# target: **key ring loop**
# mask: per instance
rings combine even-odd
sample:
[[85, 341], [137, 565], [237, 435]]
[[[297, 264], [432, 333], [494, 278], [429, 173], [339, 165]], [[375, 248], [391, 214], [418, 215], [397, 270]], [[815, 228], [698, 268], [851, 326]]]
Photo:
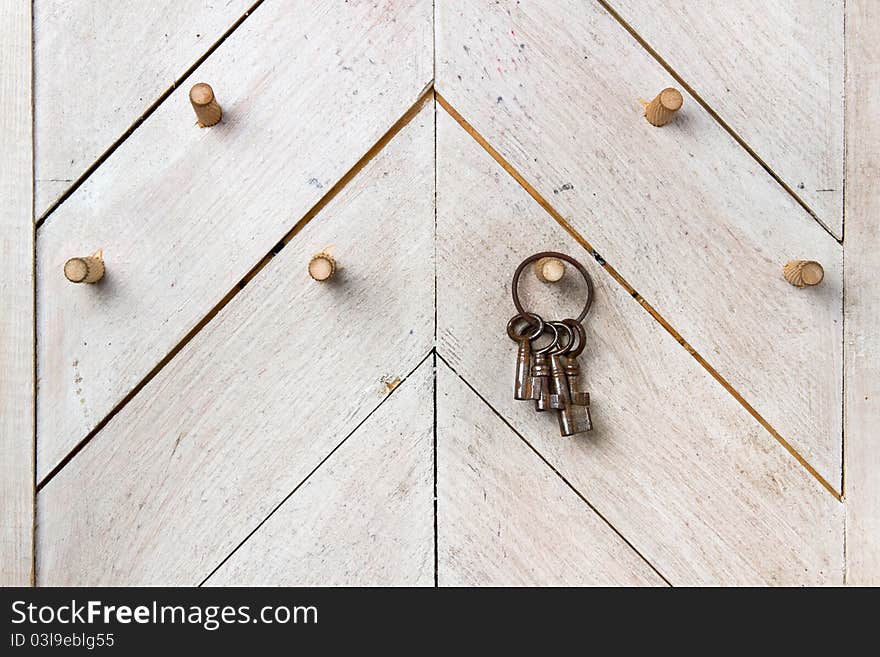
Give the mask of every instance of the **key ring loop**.
[[575, 341], [575, 330], [565, 322], [554, 321], [548, 324], [551, 326], [564, 329], [568, 337], [567, 343], [563, 346], [561, 341], [558, 338], [559, 334], [557, 333], [556, 347], [549, 353], [552, 355], [563, 355], [571, 348]]
[[[524, 340], [532, 341], [539, 337], [544, 331], [544, 322], [541, 317], [533, 313], [519, 313], [510, 319], [507, 326], [507, 334], [513, 341], [518, 342]], [[528, 328], [533, 322], [529, 320], [534, 320], [536, 327], [534, 333], [518, 333], [515, 329], [516, 323], [521, 320], [525, 320]]]
[[573, 341], [568, 347], [564, 354], [569, 357], [576, 358], [582, 353], [586, 345], [586, 333], [582, 324], [574, 319], [567, 319], [560, 322], [564, 325], [568, 327], [577, 333], [578, 339], [576, 346], [572, 349]]
[[523, 308], [519, 298], [518, 289], [519, 279], [521, 274], [528, 265], [542, 258], [555, 258], [563, 260], [576, 268], [583, 277], [586, 282], [588, 290], [586, 301], [582, 311], [575, 321], [582, 322], [585, 318], [592, 304], [594, 293], [593, 282], [586, 268], [579, 262], [572, 257], [558, 252], [547, 251], [534, 254], [522, 261], [515, 271], [512, 282], [512, 292], [513, 302], [519, 314], [527, 314]]
[[553, 339], [549, 344], [542, 348], [538, 349], [532, 351], [532, 355], [536, 356], [548, 354], [558, 346], [559, 334], [558, 329], [551, 323], [545, 323], [542, 332], [552, 331], [553, 335]]

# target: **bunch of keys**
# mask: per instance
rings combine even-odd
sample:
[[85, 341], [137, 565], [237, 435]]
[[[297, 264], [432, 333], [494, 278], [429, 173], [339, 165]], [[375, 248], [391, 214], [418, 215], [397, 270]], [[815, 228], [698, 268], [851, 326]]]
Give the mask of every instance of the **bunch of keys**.
[[[581, 389], [579, 358], [586, 344], [586, 334], [582, 323], [592, 303], [593, 293], [592, 280], [583, 265], [569, 256], [554, 252], [542, 252], [529, 257], [520, 264], [513, 277], [512, 290], [514, 304], [518, 312], [507, 324], [507, 335], [518, 345], [514, 386], [514, 399], [534, 402], [537, 411], [557, 410], [561, 435], [566, 436], [584, 433], [593, 429], [589, 408], [590, 400], [589, 393]], [[525, 311], [520, 302], [518, 292], [519, 277], [527, 265], [544, 257], [553, 257], [570, 263], [581, 273], [587, 284], [588, 293], [584, 308], [578, 318], [546, 322], [537, 314]], [[542, 348], [533, 348], [532, 343], [541, 339], [545, 335], [550, 335], [550, 341]]]

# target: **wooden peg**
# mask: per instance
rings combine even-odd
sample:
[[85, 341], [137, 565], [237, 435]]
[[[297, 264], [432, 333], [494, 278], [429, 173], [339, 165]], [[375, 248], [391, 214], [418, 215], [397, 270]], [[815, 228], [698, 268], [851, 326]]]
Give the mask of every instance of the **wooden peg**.
[[105, 272], [105, 268], [102, 255], [102, 251], [100, 249], [90, 256], [70, 258], [64, 265], [64, 274], [67, 279], [74, 283], [95, 283], [101, 280]]
[[565, 271], [565, 263], [557, 258], [547, 257], [536, 261], [533, 266], [535, 274], [539, 280], [545, 283], [555, 283], [563, 278]]
[[335, 260], [330, 253], [334, 247], [330, 246], [325, 249], [311, 258], [308, 265], [308, 274], [315, 280], [321, 282], [329, 280], [335, 274], [337, 266]]
[[797, 287], [812, 286], [820, 284], [824, 277], [824, 270], [821, 264], [815, 261], [799, 260], [787, 262], [783, 269], [784, 278], [792, 285]]
[[198, 83], [191, 88], [190, 93], [190, 100], [198, 120], [199, 127], [206, 127], [213, 126], [221, 120], [222, 116], [222, 109], [216, 100], [211, 86], [206, 83]]
[[659, 127], [664, 125], [671, 121], [674, 115], [681, 107], [683, 103], [683, 98], [680, 92], [674, 88], [666, 88], [659, 93], [652, 101], [648, 102], [642, 101], [645, 106], [645, 116], [649, 123], [655, 126]]

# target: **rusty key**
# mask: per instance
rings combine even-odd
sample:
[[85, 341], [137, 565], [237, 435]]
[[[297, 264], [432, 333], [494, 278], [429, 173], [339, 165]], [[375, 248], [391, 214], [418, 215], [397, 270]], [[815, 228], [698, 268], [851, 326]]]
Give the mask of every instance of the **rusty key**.
[[[580, 388], [580, 368], [577, 358], [584, 348], [587, 339], [582, 323], [590, 310], [594, 294], [592, 278], [584, 265], [569, 255], [544, 250], [527, 257], [515, 269], [511, 283], [512, 300], [518, 314], [508, 322], [508, 336], [518, 343], [514, 397], [519, 400], [528, 399], [534, 400], [537, 411], [557, 410], [561, 434], [567, 436], [592, 430], [592, 425], [589, 408], [590, 394]], [[575, 319], [541, 322], [537, 316], [525, 310], [519, 295], [520, 277], [530, 264], [538, 262], [543, 258], [554, 258], [568, 263], [581, 274], [586, 285], [586, 293], [582, 309]], [[538, 348], [535, 341], [542, 340], [544, 332], [553, 337], [546, 346]]]
[[558, 330], [562, 329], [567, 333], [567, 339], [564, 345], [557, 339], [557, 347], [549, 352], [549, 369], [550, 407], [557, 410], [564, 410], [571, 402], [568, 382], [564, 368], [563, 356], [574, 343], [574, 330], [568, 325], [561, 322], [553, 322], [552, 325]]
[[586, 341], [586, 334], [581, 324], [569, 318], [562, 323], [577, 333], [578, 340], [569, 344], [565, 354], [565, 359], [563, 367], [566, 377], [569, 391], [568, 404], [559, 414], [560, 431], [563, 436], [568, 436], [586, 432], [592, 430], [592, 423], [589, 408], [590, 400], [589, 393], [581, 389], [580, 368], [577, 358], [584, 349]]
[[[514, 400], [532, 400], [531, 369], [532, 364], [531, 347], [531, 342], [544, 332], [544, 322], [540, 317], [532, 313], [514, 315], [507, 324], [507, 335], [518, 344], [514, 389]], [[524, 323], [525, 327], [522, 332], [517, 331], [518, 323]], [[530, 330], [534, 325], [534, 330]]]
[[531, 387], [532, 397], [535, 401], [535, 407], [537, 411], [545, 411], [551, 409], [550, 370], [549, 360], [547, 354], [556, 348], [559, 336], [557, 328], [551, 324], [545, 323], [544, 330], [552, 332], [553, 338], [549, 344], [544, 347], [533, 352], [533, 362], [531, 370]]

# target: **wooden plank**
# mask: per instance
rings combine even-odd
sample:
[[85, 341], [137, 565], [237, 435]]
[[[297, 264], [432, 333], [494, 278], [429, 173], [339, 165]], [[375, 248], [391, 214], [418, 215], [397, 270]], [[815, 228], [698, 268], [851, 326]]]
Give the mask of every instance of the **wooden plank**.
[[633, 0], [612, 0], [608, 3], [719, 116], [723, 119], [839, 239], [843, 234], [843, 156], [844, 0], [782, 0], [768, 3], [762, 0], [703, 0], [699, 3], [680, 0], [658, 3], [647, 12], [644, 3]]
[[[686, 349], [693, 351], [782, 439], [786, 441], [839, 492], [841, 471], [842, 327], [842, 249], [689, 95], [675, 122], [657, 129], [644, 120], [638, 98], [676, 83], [614, 19], [596, 4], [563, 0], [552, 4], [502, 2], [479, 10], [473, 3], [451, 0], [437, 6], [437, 89], [564, 218], [681, 336]], [[799, 290], [782, 280], [782, 267], [789, 259], [816, 259], [824, 265], [826, 277], [821, 287]]]
[[[129, 403], [38, 493], [37, 576], [39, 584], [198, 584], [388, 395], [387, 382], [410, 373], [432, 348], [434, 303], [433, 233], [434, 229], [433, 104], [428, 102], [410, 123]], [[327, 284], [310, 280], [306, 266], [311, 254], [333, 244], [341, 271]]]
[[[539, 250], [554, 249], [584, 258], [584, 251], [443, 111], [438, 113], [437, 211], [438, 353], [465, 379], [673, 585], [804, 584], [841, 583], [843, 574], [843, 506], [808, 473], [658, 325], [618, 283], [593, 261], [586, 261], [596, 286], [595, 302], [586, 323], [588, 346], [580, 362], [592, 397], [593, 432], [581, 437], [561, 439], [555, 417], [512, 399], [514, 343], [505, 336], [504, 326], [514, 311], [509, 292], [510, 275], [523, 258]], [[569, 316], [578, 309], [583, 286], [566, 273], [567, 285], [547, 286], [525, 275], [521, 292], [529, 307], [547, 317]]]
[[87, 2], [71, 2], [64, 0], [41, 0], [34, 3], [35, 139], [35, 194], [37, 215], [41, 215], [131, 126], [248, 10], [255, 0], [154, 0], [147, 6], [133, 0], [91, 0]]
[[434, 577], [433, 438], [433, 376], [431, 359], [426, 359], [318, 470], [266, 522], [206, 583], [215, 586], [433, 586]]
[[877, 45], [880, 34], [880, 6], [869, 0], [847, 0], [847, 128], [845, 278], [845, 371], [846, 375], [845, 414], [845, 474], [847, 583], [880, 586], [880, 448], [877, 441], [877, 433], [880, 426], [880, 343], [876, 327], [880, 311], [880, 286], [876, 274], [880, 261], [880, 228], [877, 223], [880, 212], [880, 131], [876, 123], [880, 108], [880, 56]]
[[[179, 89], [57, 210], [38, 232], [38, 473], [41, 481], [243, 277], [371, 148], [419, 98], [432, 76], [430, 1], [418, 0], [383, 8], [367, 3], [322, 5], [321, 11], [304, 4], [268, 3], [262, 6], [197, 70], [192, 79], [210, 81], [225, 112], [224, 121], [209, 130], [196, 128], [186, 89]], [[63, 263], [71, 256], [91, 253], [101, 247], [107, 264], [107, 278], [96, 286], [73, 286], [62, 277]]]
[[32, 156], [31, 71], [31, 3], [0, 3], [0, 160], [0, 258], [5, 272], [0, 283], [0, 444], [0, 586], [27, 586], [33, 583], [34, 462], [34, 260]]
[[665, 585], [657, 573], [543, 462], [441, 361], [437, 370], [438, 530], [438, 576], [440, 586], [486, 586]]

